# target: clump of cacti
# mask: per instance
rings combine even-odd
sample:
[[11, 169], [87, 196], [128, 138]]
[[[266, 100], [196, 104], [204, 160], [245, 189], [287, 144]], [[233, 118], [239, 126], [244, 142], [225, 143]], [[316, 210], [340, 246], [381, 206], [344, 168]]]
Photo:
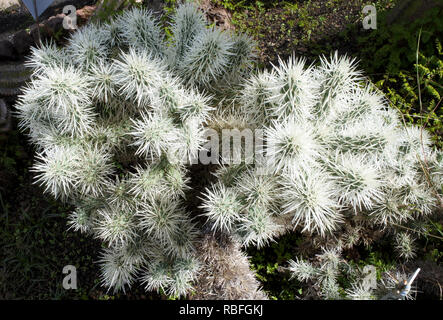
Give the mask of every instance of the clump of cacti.
[[[248, 127], [261, 132], [262, 139], [256, 139], [252, 162], [245, 146], [239, 144], [231, 146], [232, 152], [221, 159], [224, 164], [216, 173], [218, 181], [204, 192], [202, 208], [213, 230], [227, 233], [245, 245], [263, 246], [289, 230], [301, 231], [312, 243], [314, 249], [326, 243], [338, 250], [348, 249], [361, 244], [367, 245], [377, 238], [390, 236], [399, 257], [406, 260], [415, 256], [414, 237], [423, 233], [419, 226], [442, 204], [442, 153], [432, 147], [428, 132], [417, 126], [405, 126], [400, 115], [364, 77], [357, 69], [354, 60], [334, 53], [330, 58], [322, 57], [318, 66], [306, 65], [305, 60], [292, 57], [286, 62], [282, 61], [270, 71], [264, 71], [254, 75], [244, 84], [243, 88], [231, 101], [229, 108], [209, 124], [216, 130], [238, 127]], [[318, 291], [326, 290], [324, 297], [339, 297], [337, 283], [329, 282]], [[232, 154], [244, 153], [241, 161], [234, 163]], [[308, 265], [299, 264], [302, 269]], [[245, 130], [241, 135], [248, 136]]]
[[[247, 272], [245, 256], [238, 250], [240, 245], [264, 246], [288, 230], [299, 230], [316, 243], [327, 242], [338, 250], [373, 241], [373, 235], [393, 235], [399, 256], [406, 259], [414, 257], [414, 246], [411, 234], [397, 230], [415, 230], [409, 223], [418, 221], [442, 204], [443, 154], [433, 150], [426, 130], [413, 126], [405, 127], [399, 115], [363, 77], [352, 59], [335, 54], [328, 58], [321, 58], [319, 66], [307, 66], [305, 60], [292, 57], [271, 70], [249, 75], [254, 55], [254, 44], [248, 37], [208, 27], [202, 13], [192, 4], [180, 5], [172, 18], [171, 35], [168, 39], [151, 11], [134, 7], [104, 25], [90, 24], [73, 34], [66, 47], [61, 49], [50, 43], [34, 50], [28, 64], [33, 70], [33, 77], [16, 105], [21, 124], [38, 150], [37, 161], [33, 168], [40, 183], [55, 197], [73, 204], [76, 209], [69, 215], [69, 227], [74, 230], [88, 233], [101, 240], [105, 247], [100, 259], [103, 285], [122, 291], [138, 280], [149, 290], [157, 290], [173, 296], [186, 295], [198, 277], [204, 277], [196, 287], [197, 297], [242, 298], [265, 298], [253, 276]], [[225, 128], [253, 132], [253, 145], [235, 146], [248, 153], [239, 163], [230, 164], [231, 156], [211, 151], [221, 165], [215, 174], [216, 182], [201, 195], [201, 208], [207, 225], [203, 226], [184, 207], [185, 192], [191, 187], [187, 164], [197, 161], [205, 144], [207, 127], [220, 131]], [[318, 268], [300, 260], [290, 264], [301, 280], [308, 280], [324, 271], [336, 275], [329, 262]], [[326, 298], [337, 298], [338, 285], [322, 276], [316, 285]], [[336, 269], [342, 265], [338, 253], [328, 248], [324, 253]], [[241, 270], [245, 281], [229, 281], [223, 277], [241, 276], [230, 269]], [[367, 292], [356, 286], [349, 296], [368, 297]], [[223, 246], [206, 231], [211, 230], [226, 242]], [[213, 146], [227, 143], [216, 138]]]
[[210, 93], [230, 79], [238, 80], [249, 69], [254, 47], [253, 42], [244, 36], [209, 28], [203, 15], [194, 4], [180, 5], [172, 19], [173, 36], [166, 40], [164, 30], [152, 12], [142, 8], [132, 8], [105, 24], [89, 24], [73, 34], [62, 50], [51, 43], [33, 49], [28, 64], [33, 70], [32, 78], [16, 106], [21, 128], [28, 130], [29, 136], [38, 149], [37, 161], [33, 167], [38, 181], [55, 197], [74, 205], [75, 209], [68, 217], [70, 229], [88, 233], [101, 240], [105, 248], [101, 257], [102, 283], [115, 291], [124, 290], [138, 279], [148, 290], [161, 291], [172, 296], [184, 295], [189, 291], [200, 265], [195, 253], [195, 242], [199, 231], [183, 202], [185, 192], [190, 186], [186, 165], [196, 158], [203, 142], [204, 124], [212, 107]]
[[309, 260], [298, 258], [295, 260], [290, 260], [288, 269], [294, 278], [301, 282], [305, 282], [309, 284], [308, 289], [304, 296], [312, 298], [335, 299], [364, 300], [390, 300], [413, 299], [416, 291], [411, 287], [407, 287], [406, 283], [412, 285], [412, 277], [403, 272], [392, 267], [388, 270], [382, 272], [375, 267], [367, 265], [363, 267], [348, 263], [342, 256], [341, 248], [337, 247], [333, 248], [327, 248], [323, 247], [321, 253], [317, 254]]
[[[245, 114], [250, 126], [263, 132], [264, 137], [260, 152], [255, 153], [255, 164], [242, 163], [223, 167], [217, 174], [219, 181], [212, 187], [208, 188], [204, 197], [203, 208], [214, 229], [230, 233], [242, 240], [245, 245], [254, 244], [261, 245], [274, 238], [284, 228], [298, 229], [306, 233], [325, 236], [339, 233], [346, 220], [358, 218], [361, 222], [360, 227], [365, 224], [375, 226], [380, 229], [389, 229], [430, 214], [440, 203], [442, 179], [441, 170], [441, 152], [433, 151], [427, 130], [412, 126], [404, 127], [399, 115], [370, 84], [364, 81], [353, 60], [333, 54], [330, 59], [322, 58], [319, 66], [306, 66], [305, 60], [292, 57], [286, 62], [280, 61], [280, 65], [251, 77], [234, 101], [230, 114]], [[412, 247], [406, 243], [406, 236], [401, 236], [398, 247], [407, 250]], [[216, 127], [229, 127], [229, 120], [214, 122]], [[352, 242], [359, 239], [347, 238]]]

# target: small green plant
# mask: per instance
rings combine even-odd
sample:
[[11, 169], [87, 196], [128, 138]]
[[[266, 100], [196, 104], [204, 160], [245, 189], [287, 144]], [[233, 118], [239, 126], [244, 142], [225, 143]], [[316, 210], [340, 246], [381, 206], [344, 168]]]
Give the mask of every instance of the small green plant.
[[[385, 92], [390, 101], [400, 109], [408, 122], [426, 126], [432, 134], [433, 141], [438, 147], [443, 148], [443, 143], [442, 139], [443, 133], [443, 126], [442, 122], [443, 112], [442, 100], [443, 94], [443, 52], [441, 44], [439, 40], [435, 38], [435, 55], [428, 57], [419, 52], [419, 62], [412, 64], [409, 70], [401, 70], [395, 75], [387, 74], [375, 84]], [[418, 86], [420, 86], [421, 96], [419, 97], [418, 90]], [[420, 111], [420, 103], [424, 110]], [[419, 78], [417, 79], [417, 70], [418, 68]], [[421, 98], [421, 103], [418, 99]]]

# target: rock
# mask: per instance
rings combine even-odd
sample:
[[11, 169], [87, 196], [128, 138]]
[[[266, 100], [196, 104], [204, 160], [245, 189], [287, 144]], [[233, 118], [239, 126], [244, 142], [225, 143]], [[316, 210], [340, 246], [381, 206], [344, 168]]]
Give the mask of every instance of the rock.
[[80, 26], [86, 23], [96, 10], [96, 6], [86, 6], [76, 11], [77, 17], [77, 25]]
[[12, 42], [7, 40], [3, 40], [1, 41], [0, 42], [0, 57], [6, 59], [14, 59], [16, 58], [16, 54]]
[[34, 45], [34, 41], [31, 35], [25, 30], [21, 30], [14, 34], [13, 39], [13, 44], [16, 51], [19, 55], [23, 55], [27, 53], [32, 45]]
[[45, 28], [47, 35], [52, 37], [53, 36], [60, 32], [60, 30], [66, 31], [63, 27], [63, 21], [65, 17], [65, 14], [58, 14], [55, 16], [51, 16], [48, 20], [44, 21]]

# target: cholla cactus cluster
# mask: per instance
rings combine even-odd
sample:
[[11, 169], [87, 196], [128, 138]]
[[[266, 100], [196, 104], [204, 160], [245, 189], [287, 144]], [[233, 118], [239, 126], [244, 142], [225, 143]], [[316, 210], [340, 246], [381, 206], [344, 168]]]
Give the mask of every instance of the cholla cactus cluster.
[[[393, 269], [382, 273], [380, 279], [378, 279], [376, 267], [368, 268], [368, 266], [361, 268], [348, 262], [342, 258], [341, 249], [336, 247], [331, 249], [323, 247], [321, 253], [316, 255], [313, 259], [307, 260], [302, 259], [290, 260], [288, 269], [292, 273], [292, 277], [302, 282], [306, 282], [310, 284], [307, 295], [314, 298], [320, 297], [324, 299], [376, 300], [382, 299], [386, 300], [397, 299], [414, 299], [414, 290], [405, 290], [404, 282], [410, 279], [407, 274], [401, 271]], [[348, 284], [346, 289], [340, 281], [340, 278], [347, 279]]]
[[[28, 64], [34, 71], [31, 81], [16, 105], [21, 127], [28, 130], [31, 141], [38, 147], [37, 163], [33, 167], [38, 181], [55, 197], [73, 204], [76, 208], [69, 216], [70, 229], [91, 234], [102, 241], [105, 247], [101, 259], [103, 285], [116, 290], [123, 290], [139, 279], [148, 290], [162, 291], [173, 296], [185, 295], [189, 291], [203, 261], [209, 266], [200, 274], [205, 274], [207, 283], [229, 283], [234, 290], [238, 282], [213, 280], [209, 270], [219, 270], [221, 274], [230, 274], [214, 257], [199, 258], [194, 247], [203, 230], [185, 209], [184, 196], [190, 181], [186, 164], [195, 159], [204, 145], [204, 127], [262, 130], [264, 139], [256, 142], [261, 153], [245, 156], [255, 161], [223, 166], [215, 173], [218, 181], [202, 195], [202, 208], [212, 230], [224, 236], [230, 235], [244, 245], [263, 246], [287, 230], [297, 229], [314, 238], [326, 239], [339, 250], [370, 241], [367, 233], [376, 230], [389, 231], [430, 214], [441, 202], [443, 171], [443, 154], [433, 150], [427, 132], [417, 127], [404, 127], [399, 116], [365, 80], [351, 59], [336, 55], [321, 59], [319, 66], [307, 66], [304, 60], [292, 58], [269, 71], [248, 75], [254, 55], [254, 43], [247, 37], [208, 27], [203, 15], [191, 4], [180, 5], [172, 19], [172, 37], [166, 40], [162, 27], [151, 11], [136, 8], [126, 11], [107, 24], [86, 26], [73, 34], [66, 47], [61, 49], [50, 43], [34, 50]], [[325, 250], [325, 263], [318, 268], [301, 261], [291, 262], [293, 270], [301, 280], [313, 279], [317, 274], [325, 297], [336, 297], [337, 285], [333, 280], [341, 261], [337, 252]], [[399, 257], [410, 258], [415, 254], [411, 235], [403, 233], [394, 235]], [[250, 296], [263, 297], [251, 276], [246, 285], [254, 291]], [[371, 296], [368, 292], [357, 288], [349, 296]], [[223, 292], [224, 297], [240, 297], [241, 293]], [[199, 290], [216, 296], [217, 290]], [[220, 113], [216, 116], [212, 111], [216, 104]]]
[[142, 8], [134, 8], [125, 12], [107, 24], [99, 25], [89, 24], [73, 34], [66, 47], [61, 49], [51, 43], [33, 49], [28, 65], [34, 69], [32, 79], [20, 97], [17, 106], [21, 127], [29, 132], [30, 139], [38, 148], [37, 161], [33, 168], [39, 182], [54, 196], [74, 205], [75, 209], [69, 216], [70, 229], [88, 233], [102, 241], [105, 248], [101, 257], [102, 281], [106, 287], [123, 291], [136, 280], [142, 281], [147, 290], [158, 290], [172, 296], [179, 296], [188, 293], [199, 268], [199, 262], [195, 256], [194, 243], [199, 231], [183, 202], [184, 193], [189, 186], [186, 164], [197, 156], [203, 141], [204, 124], [211, 110], [211, 96], [200, 92], [210, 92], [230, 79], [240, 79], [243, 73], [248, 70], [253, 53], [253, 42], [246, 37], [209, 28], [202, 13], [192, 3], [179, 6], [172, 20], [173, 37], [165, 39], [163, 29], [153, 13]]
[[[214, 229], [229, 233], [247, 245], [253, 244], [261, 246], [288, 229], [297, 229], [310, 236], [326, 237], [341, 247], [348, 247], [368, 240], [364, 235], [367, 230], [393, 231], [395, 227], [407, 224], [430, 214], [441, 204], [442, 180], [442, 153], [433, 150], [427, 131], [415, 126], [405, 127], [398, 112], [389, 106], [382, 96], [364, 79], [353, 60], [335, 53], [329, 58], [322, 57], [318, 66], [307, 66], [304, 60], [292, 57], [269, 71], [260, 72], [249, 79], [222, 118], [212, 123], [215, 128], [226, 128], [245, 123], [256, 130], [262, 129], [264, 140], [254, 157], [255, 163], [248, 163], [246, 154], [243, 163], [224, 166], [217, 172], [218, 182], [207, 189], [204, 197], [203, 208]], [[410, 236], [404, 234], [397, 236], [396, 241], [401, 256], [408, 258], [414, 255]]]

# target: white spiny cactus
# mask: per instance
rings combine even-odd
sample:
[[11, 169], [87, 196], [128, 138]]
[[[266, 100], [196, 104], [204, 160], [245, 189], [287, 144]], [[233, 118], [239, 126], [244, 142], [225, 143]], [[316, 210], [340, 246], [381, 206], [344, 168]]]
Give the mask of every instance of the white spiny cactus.
[[291, 277], [295, 277], [296, 278], [300, 281], [307, 281], [311, 279], [315, 276], [317, 271], [316, 270], [312, 264], [301, 259], [297, 258], [296, 261], [292, 260], [289, 261], [289, 269], [292, 273]]
[[233, 54], [232, 50], [233, 46], [233, 42], [226, 33], [217, 29], [211, 29], [204, 32], [198, 37], [195, 38], [195, 46], [190, 47], [189, 51], [183, 60], [183, 64], [180, 68], [183, 78], [187, 77], [190, 83], [208, 85], [222, 75], [229, 65], [229, 57]]
[[395, 248], [399, 257], [408, 260], [416, 256], [415, 247], [412, 237], [407, 233], [403, 232], [401, 232], [396, 234], [395, 239]]
[[[405, 289], [403, 281], [408, 279], [407, 275], [402, 273], [397, 270], [387, 270], [383, 272], [372, 266], [369, 268], [361, 268], [344, 260], [338, 248], [332, 249], [322, 248], [322, 252], [313, 259], [308, 260], [299, 258], [289, 261], [288, 270], [294, 278], [301, 282], [309, 283], [311, 298], [320, 298], [334, 300], [340, 299], [359, 300], [394, 299], [402, 299], [400, 292]], [[337, 280], [345, 277], [348, 281], [344, 283]], [[410, 292], [405, 299], [412, 299]], [[391, 275], [392, 271], [395, 271], [396, 276]], [[381, 273], [381, 280], [376, 274]]]
[[195, 6], [190, 3], [185, 3], [177, 13], [173, 16], [172, 31], [174, 35], [174, 41], [169, 57], [173, 62], [175, 67], [179, 67], [182, 62], [185, 55], [190, 49], [195, 38], [203, 33], [206, 28], [206, 22], [201, 12], [195, 10]]
[[[147, 290], [160, 290], [167, 295], [182, 296], [189, 293], [201, 263], [196, 259], [194, 246], [200, 232], [182, 201], [189, 184], [187, 165], [189, 160], [196, 158], [203, 144], [204, 124], [211, 112], [212, 97], [207, 92], [230, 76], [239, 80], [249, 68], [253, 51], [252, 42], [245, 37], [209, 28], [203, 15], [194, 4], [185, 4], [178, 7], [172, 23], [173, 39], [165, 40], [163, 27], [151, 11], [134, 7], [106, 24], [100, 25], [89, 24], [74, 33], [68, 41], [66, 48], [60, 49], [51, 43], [33, 49], [28, 64], [34, 70], [32, 78], [17, 104], [20, 127], [28, 131], [31, 141], [38, 146], [37, 161], [33, 168], [38, 183], [54, 196], [75, 205], [75, 209], [68, 217], [69, 229], [88, 233], [101, 240], [105, 249], [100, 259], [103, 285], [115, 291], [125, 290], [140, 278]], [[241, 53], [242, 57], [230, 58]]]
[[158, 21], [153, 12], [143, 9], [137, 8], [133, 8], [126, 11], [116, 19], [115, 24], [117, 27], [118, 33], [122, 43], [127, 46], [132, 47], [146, 51], [150, 54], [160, 57], [164, 55], [165, 51], [164, 34]]
[[[269, 226], [248, 231], [248, 212], [256, 206], [257, 189], [251, 187], [252, 176], [247, 179], [224, 179], [231, 169], [226, 165], [218, 175], [219, 181], [212, 190], [208, 187], [203, 207], [207, 209], [206, 215], [214, 222], [221, 216], [228, 216], [235, 220], [227, 224], [214, 223], [214, 227], [245, 239], [261, 237], [255, 233], [262, 229], [262, 238], [271, 238], [278, 233], [269, 232], [269, 228], [279, 225], [284, 229], [296, 228], [311, 235], [341, 235], [341, 225], [353, 217], [368, 220], [368, 225], [381, 230], [392, 229], [395, 224], [403, 224], [430, 213], [438, 207], [441, 194], [441, 156], [432, 150], [429, 135], [425, 130], [414, 126], [404, 127], [397, 112], [388, 105], [385, 98], [363, 79], [362, 73], [357, 70], [355, 61], [335, 53], [330, 58], [322, 57], [318, 66], [307, 66], [305, 60], [292, 57], [286, 62], [282, 61], [270, 71], [259, 72], [246, 81], [237, 96], [230, 112], [233, 116], [223, 115], [224, 121], [211, 121], [215, 129], [233, 127], [238, 113], [246, 114], [249, 127], [264, 130], [264, 141], [261, 155], [267, 156], [265, 162], [242, 166], [240, 171], [253, 172], [257, 179], [264, 181], [262, 191], [266, 193], [266, 203], [259, 205], [259, 212], [269, 207], [273, 209], [263, 222], [268, 221]], [[221, 189], [224, 194], [235, 194], [238, 211], [233, 213], [234, 206], [219, 207], [216, 216], [210, 208], [215, 196]], [[274, 186], [273, 191], [279, 196], [273, 197], [265, 187], [271, 180]], [[358, 235], [354, 234], [352, 242], [358, 243]], [[233, 172], [237, 173], [238, 165], [232, 165]], [[359, 235], [364, 225], [359, 225]], [[243, 220], [246, 225], [239, 228]]]
[[66, 50], [70, 53], [70, 57], [76, 65], [76, 66], [87, 69], [101, 60], [107, 57], [109, 54], [110, 47], [107, 45], [110, 41], [111, 35], [107, 28], [104, 28], [99, 25], [92, 25], [87, 28], [83, 28], [79, 30], [72, 35]]
[[[70, 229], [87, 233], [102, 241], [105, 248], [100, 259], [103, 285], [115, 291], [125, 290], [138, 280], [145, 288], [173, 296], [182, 296], [189, 293], [201, 267], [195, 244], [206, 229], [222, 235], [230, 234], [237, 244], [262, 247], [287, 230], [297, 230], [315, 239], [334, 239], [338, 249], [326, 249], [312, 261], [297, 260], [290, 263], [291, 270], [299, 280], [313, 282], [320, 297], [336, 299], [344, 296], [338, 280], [343, 273], [356, 275], [341, 257], [339, 249], [366, 242], [365, 231], [395, 231], [397, 227], [430, 214], [442, 201], [443, 153], [433, 150], [427, 131], [414, 126], [404, 127], [399, 115], [373, 87], [365, 81], [354, 60], [336, 53], [329, 58], [322, 57], [317, 65], [307, 65], [305, 60], [292, 57], [267, 71], [249, 75], [254, 56], [254, 43], [249, 37], [209, 27], [202, 13], [192, 3], [179, 6], [172, 18], [172, 36], [167, 40], [160, 22], [148, 9], [132, 8], [104, 25], [87, 25], [71, 36], [65, 49], [60, 49], [51, 43], [33, 49], [28, 65], [34, 69], [33, 77], [16, 104], [20, 127], [28, 131], [31, 142], [37, 146], [36, 179], [53, 196], [76, 206], [67, 221]], [[220, 131], [224, 129], [252, 129], [265, 135], [256, 155], [245, 155], [256, 163], [244, 161], [229, 166], [230, 156], [220, 155], [222, 165], [215, 174], [216, 182], [204, 190], [201, 207], [209, 228], [194, 220], [183, 200], [190, 187], [189, 162], [197, 157], [205, 142], [205, 130], [208, 126]], [[412, 240], [407, 233], [395, 238], [400, 257], [409, 258], [413, 256]], [[356, 280], [346, 292], [348, 298], [373, 298], [373, 291]]]
[[232, 230], [236, 220], [240, 218], [240, 212], [242, 208], [242, 205], [237, 196], [234, 190], [228, 189], [223, 184], [218, 184], [211, 189], [213, 190], [207, 190], [205, 204], [201, 207], [205, 210], [205, 214], [212, 223], [212, 229], [218, 229], [224, 231]]
[[35, 75], [41, 71], [47, 70], [45, 69], [52, 66], [57, 66], [61, 64], [66, 63], [66, 57], [64, 53], [64, 49], [59, 49], [51, 39], [48, 43], [44, 43], [39, 47], [31, 47], [31, 53], [33, 58], [28, 60], [25, 65], [33, 70]]

